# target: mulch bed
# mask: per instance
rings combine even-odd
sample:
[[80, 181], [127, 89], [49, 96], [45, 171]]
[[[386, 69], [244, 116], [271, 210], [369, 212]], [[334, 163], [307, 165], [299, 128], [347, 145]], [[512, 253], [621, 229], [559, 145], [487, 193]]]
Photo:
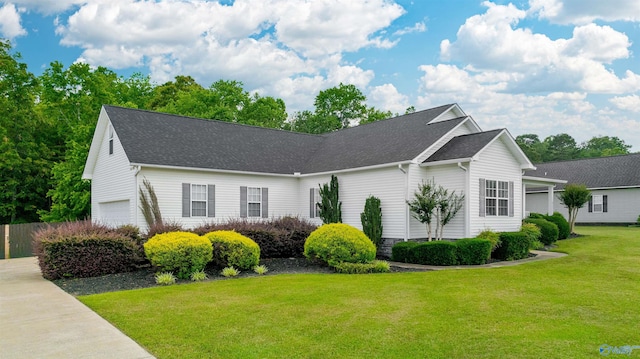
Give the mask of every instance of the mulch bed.
[[[111, 274], [98, 277], [63, 279], [51, 281], [65, 291], [75, 296], [82, 295], [88, 295], [116, 291], [145, 288], [158, 286], [155, 282], [154, 271], [151, 267], [145, 267], [136, 271], [124, 273]], [[339, 275], [332, 268], [308, 261], [304, 258], [272, 258], [270, 259], [262, 259], [260, 263], [267, 266], [269, 270], [265, 275], [291, 274], [308, 273], [319, 273]], [[206, 268], [205, 271], [209, 277], [208, 281], [214, 280], [227, 279], [220, 274], [220, 270], [216, 268]], [[401, 268], [391, 266], [391, 272], [425, 271], [420, 269]], [[238, 277], [246, 277], [259, 276], [252, 271], [242, 271]], [[177, 283], [188, 283], [191, 281], [185, 280], [178, 280]]]

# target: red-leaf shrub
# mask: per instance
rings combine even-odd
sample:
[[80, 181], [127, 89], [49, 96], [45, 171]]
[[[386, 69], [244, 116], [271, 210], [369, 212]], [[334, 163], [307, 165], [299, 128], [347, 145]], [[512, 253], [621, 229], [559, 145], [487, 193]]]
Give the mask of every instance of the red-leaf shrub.
[[134, 239], [102, 225], [94, 224], [89, 221], [80, 222], [69, 222], [55, 228], [49, 227], [36, 232], [34, 246], [43, 277], [49, 279], [56, 279], [64, 277], [90, 277], [135, 270], [137, 263], [141, 261], [139, 254], [140, 248]]

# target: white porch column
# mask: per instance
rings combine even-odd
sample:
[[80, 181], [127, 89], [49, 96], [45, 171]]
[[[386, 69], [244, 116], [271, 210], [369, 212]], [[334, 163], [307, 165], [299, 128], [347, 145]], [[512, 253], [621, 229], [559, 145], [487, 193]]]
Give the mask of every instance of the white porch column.
[[555, 185], [553, 186], [548, 186], [548, 215], [552, 215], [554, 211], [554, 203], [553, 205], [554, 197], [554, 189]]
[[521, 195], [522, 199], [522, 203], [521, 218], [524, 219], [526, 218], [526, 185], [523, 181], [522, 183], [522, 193]]

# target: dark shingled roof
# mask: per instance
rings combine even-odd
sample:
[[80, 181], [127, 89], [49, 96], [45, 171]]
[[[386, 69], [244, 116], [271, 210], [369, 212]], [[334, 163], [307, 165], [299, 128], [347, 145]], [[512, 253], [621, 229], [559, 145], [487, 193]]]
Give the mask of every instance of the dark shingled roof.
[[461, 118], [427, 124], [453, 105], [447, 105], [322, 135], [312, 135], [243, 125], [112, 106], [103, 106], [131, 163], [168, 166], [284, 174], [323, 172], [411, 160], [464, 120]]
[[[524, 175], [533, 177], [552, 178], [566, 180], [569, 184], [573, 183], [584, 184], [589, 188], [603, 188], [640, 186], [640, 153], [635, 154], [565, 161], [536, 164], [537, 169], [532, 171], [527, 171]], [[565, 186], [559, 183], [557, 188], [561, 189]]]
[[427, 159], [424, 163], [457, 159], [470, 158], [477, 154], [481, 150], [503, 131], [502, 129], [458, 136], [452, 139]]

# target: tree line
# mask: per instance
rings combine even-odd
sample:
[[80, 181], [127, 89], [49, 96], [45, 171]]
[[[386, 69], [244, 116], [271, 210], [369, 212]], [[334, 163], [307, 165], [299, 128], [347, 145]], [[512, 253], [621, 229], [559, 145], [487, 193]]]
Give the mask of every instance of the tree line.
[[[314, 109], [297, 112], [290, 116], [282, 99], [250, 93], [244, 90], [242, 82], [231, 80], [219, 80], [205, 88], [189, 76], [176, 76], [173, 80], [159, 85], [152, 83], [149, 77], [138, 73], [124, 77], [105, 67], [94, 68], [80, 62], [67, 67], [59, 62], [52, 62], [38, 77], [29, 71], [19, 54], [13, 52], [9, 41], [0, 39], [0, 149], [0, 223], [48, 222], [67, 221], [87, 218], [90, 214], [90, 183], [81, 178], [99, 113], [103, 104], [113, 105], [299, 132], [319, 134], [388, 118], [394, 115], [389, 111], [379, 110], [366, 104], [366, 97], [356, 86], [342, 84], [319, 92], [315, 98]], [[594, 138], [584, 146], [577, 146], [569, 135], [563, 134], [540, 141], [536, 135], [522, 135], [515, 139], [534, 163], [585, 156], [601, 156], [628, 152], [629, 147], [617, 138], [604, 137]], [[415, 108], [410, 106], [405, 113], [415, 112]]]

